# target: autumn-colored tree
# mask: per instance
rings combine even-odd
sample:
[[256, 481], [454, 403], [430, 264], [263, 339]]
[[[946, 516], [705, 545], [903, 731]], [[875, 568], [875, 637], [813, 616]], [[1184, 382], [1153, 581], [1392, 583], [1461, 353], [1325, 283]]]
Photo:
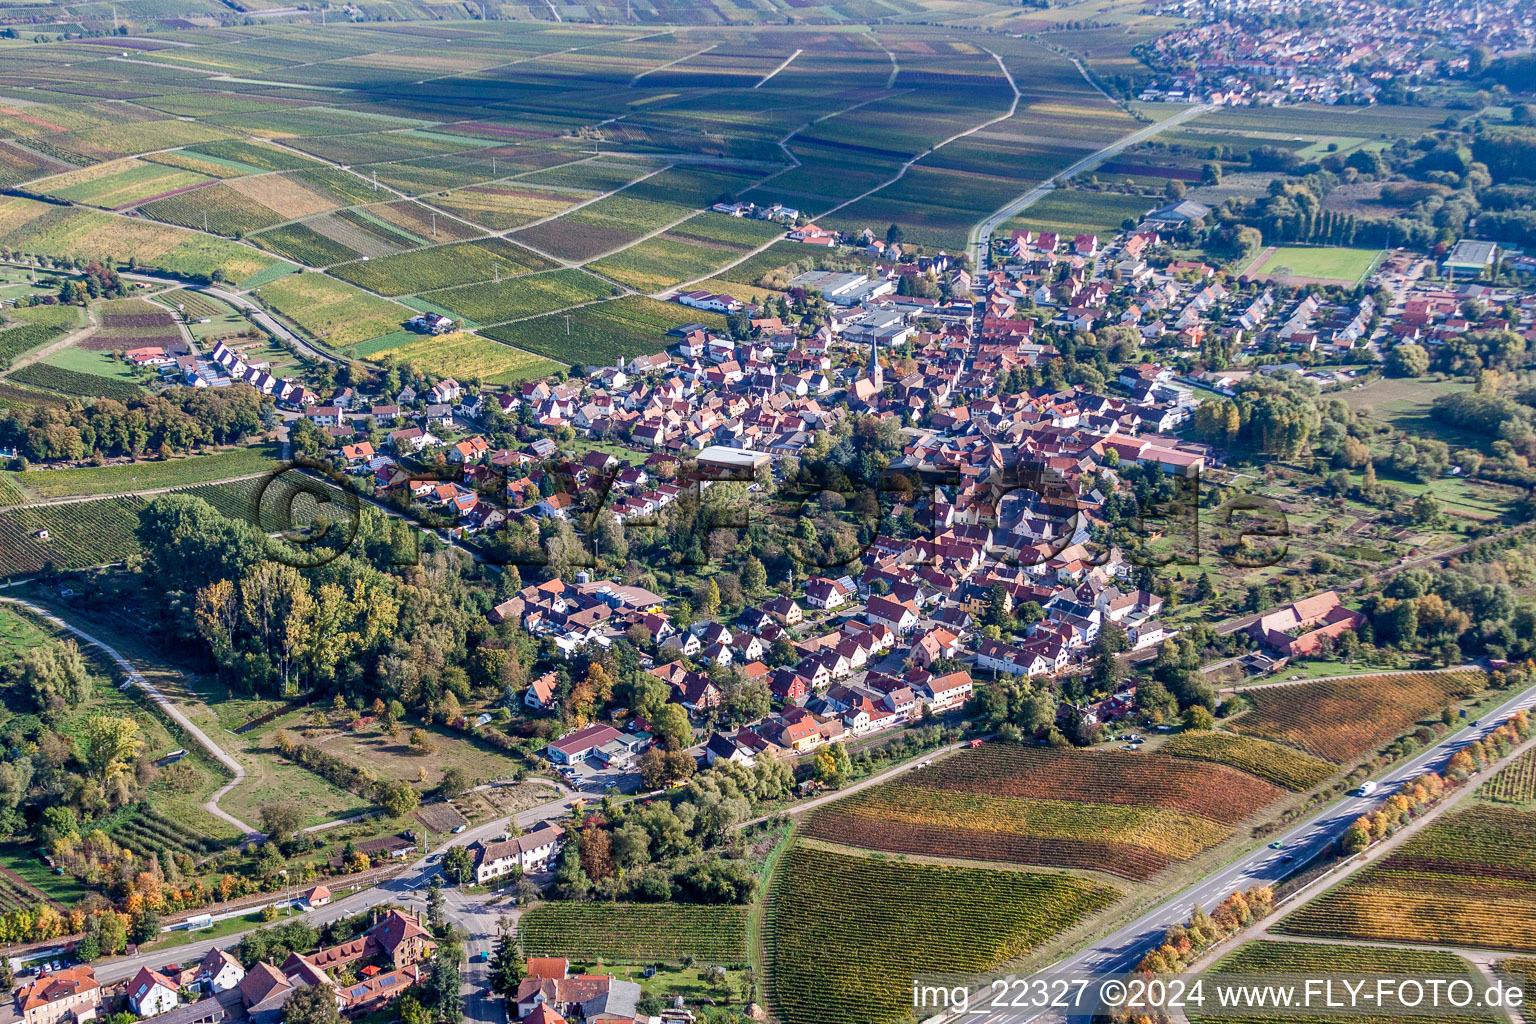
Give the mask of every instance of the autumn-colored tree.
[[105, 784], [129, 772], [134, 766], [142, 746], [136, 721], [130, 717], [113, 715], [94, 715], [86, 722], [81, 759], [93, 777]]
[[582, 868], [594, 882], [610, 876], [614, 867], [609, 833], [605, 828], [594, 824], [583, 830], [580, 836], [580, 854]]

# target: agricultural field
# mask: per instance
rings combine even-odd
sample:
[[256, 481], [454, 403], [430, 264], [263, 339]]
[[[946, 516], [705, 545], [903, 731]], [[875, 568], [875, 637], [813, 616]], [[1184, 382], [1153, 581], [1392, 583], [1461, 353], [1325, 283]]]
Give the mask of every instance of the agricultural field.
[[67, 333], [65, 328], [44, 323], [10, 326], [0, 329], [0, 366], [8, 365], [16, 357], [57, 339]]
[[1283, 789], [1228, 766], [1183, 758], [1116, 751], [1057, 751], [999, 743], [958, 753], [818, 810], [803, 828], [806, 836], [853, 847], [987, 861], [1098, 869], [1141, 882], [1236, 835], [1233, 826], [1282, 797]]
[[1336, 763], [1346, 763], [1368, 753], [1405, 732], [1424, 719], [1439, 716], [1440, 711], [1487, 686], [1485, 674], [1475, 671], [1409, 673], [1306, 682], [1294, 685], [1261, 687], [1245, 691], [1252, 708], [1233, 718], [1230, 727], [1238, 733], [1279, 742]]
[[1438, 819], [1401, 846], [1289, 915], [1276, 928], [1288, 934], [1337, 938], [1357, 938], [1536, 953], [1536, 814], [1504, 806], [1476, 805]]
[[35, 137], [25, 140], [28, 146], [48, 155], [72, 162], [99, 162], [152, 151], [232, 138], [232, 133], [215, 125], [170, 119], [153, 121], [134, 120], [45, 138]]
[[146, 858], [151, 854], [187, 854], [200, 861], [224, 848], [227, 844], [156, 811], [151, 805], [145, 804], [136, 808], [133, 814], [114, 826], [109, 833], [115, 842]]
[[1137, 195], [1072, 189], [1056, 189], [1001, 225], [993, 237], [1006, 242], [1014, 230], [1047, 231], [1072, 236], [1078, 233], [1093, 233], [1104, 243], [1122, 230], [1122, 223], [1127, 219], [1137, 220], [1158, 205], [1158, 200]]
[[1295, 284], [1315, 283], [1336, 284], [1351, 288], [1364, 279], [1381, 255], [1381, 250], [1339, 247], [1316, 247], [1284, 246], [1264, 250], [1245, 272], [1249, 277]]
[[303, 156], [267, 143], [246, 140], [232, 139], [188, 147], [180, 152], [224, 162], [232, 167], [241, 169], [241, 173], [251, 173], [303, 169], [317, 166], [317, 162]]
[[462, 219], [498, 231], [520, 227], [533, 221], [556, 215], [586, 198], [585, 194], [532, 188], [517, 181], [490, 185], [474, 185], [454, 190], [432, 198], [432, 204]]
[[540, 903], [524, 914], [518, 927], [525, 954], [531, 957], [561, 957], [635, 963], [676, 962], [687, 956], [712, 965], [735, 966], [747, 964], [747, 907], [732, 906], [614, 903]]
[[1320, 784], [1338, 771], [1335, 765], [1282, 745], [1248, 737], [1241, 737], [1219, 732], [1187, 732], [1171, 737], [1160, 751], [1176, 756], [1228, 765], [1293, 791], [1306, 791]]
[[407, 200], [403, 200], [338, 212], [337, 216], [360, 226], [378, 228], [391, 233], [388, 237], [406, 239], [405, 247], [438, 244], [482, 236], [484, 231], [442, 215], [419, 203]]
[[398, 363], [407, 363], [436, 375], [457, 374], [462, 377], [478, 377], [489, 383], [511, 384], [552, 374], [563, 365], [553, 360], [469, 333], [457, 332], [434, 337], [410, 336], [414, 339], [396, 346], [366, 353], [359, 346], [359, 354], [376, 359], [387, 355]]
[[333, 267], [329, 273], [365, 288], [390, 296], [429, 291], [551, 269], [557, 265], [553, 261], [503, 239], [494, 238], [427, 248], [371, 260], [354, 262]]
[[342, 349], [397, 330], [404, 321], [410, 318], [410, 311], [396, 303], [369, 294], [344, 282], [315, 273], [306, 273], [287, 277], [263, 286], [255, 294], [266, 304], [295, 323], [311, 336], [332, 348]]
[[139, 209], [144, 215], [167, 223], [232, 237], [239, 237], [279, 223], [287, 218], [256, 199], [238, 191], [229, 183], [220, 182], [143, 204]]
[[23, 198], [0, 199], [0, 245], [48, 257], [98, 260], [135, 258], [142, 269], [160, 269], [188, 276], [208, 276], [218, 270], [230, 281], [242, 281], [270, 267], [274, 261], [254, 249], [196, 231], [75, 207], [62, 207]]
[[1374, 138], [1388, 136], [1402, 137], [1419, 135], [1444, 119], [1443, 113], [1432, 107], [1391, 106], [1374, 110], [1363, 107], [1299, 104], [1280, 107], [1220, 108], [1186, 122], [1184, 128], [1199, 129], [1236, 130], [1242, 132], [1274, 132], [1286, 135], [1314, 135], [1320, 138], [1335, 136]]
[[570, 260], [589, 260], [603, 253], [623, 247], [638, 238], [689, 216], [689, 208], [666, 202], [633, 198], [623, 193], [604, 198], [557, 218], [514, 233], [513, 237], [541, 251]]
[[156, 297], [157, 301], [171, 307], [182, 307], [183, 314], [189, 319], [216, 318], [228, 315], [233, 311], [230, 306], [202, 292], [186, 289], [177, 289], [170, 292], [161, 294]]
[[779, 288], [801, 273], [812, 270], [830, 270], [866, 268], [873, 262], [867, 257], [849, 252], [835, 252], [786, 240], [777, 242], [722, 274], [722, 279], [728, 282]]
[[278, 466], [276, 446], [254, 448], [242, 448], [218, 454], [110, 466], [60, 469], [31, 469], [24, 473], [3, 473], [0, 478], [21, 489], [31, 498], [43, 499], [79, 496], [106, 495], [182, 486], [266, 472]]
[[683, 282], [709, 276], [714, 270], [731, 262], [741, 254], [737, 250], [687, 241], [666, 233], [645, 240], [589, 265], [590, 269], [643, 292], [656, 292]]
[[[1486, 985], [1476, 968], [1466, 960], [1448, 952], [1261, 940], [1247, 943], [1215, 963], [1206, 976], [1237, 975], [1320, 977], [1344, 975], [1393, 975], [1420, 979], [1435, 978], [1466, 978], [1479, 998]], [[1309, 1016], [1296, 1012], [1273, 1015], [1239, 1015], [1229, 1011], [1211, 1015], [1189, 1014], [1190, 1024], [1212, 1024], [1217, 1021], [1233, 1024], [1271, 1024], [1276, 1021], [1293, 1021], [1297, 1024], [1317, 1024], [1321, 1021], [1336, 1021], [1346, 1024], [1373, 1024], [1418, 1019], [1394, 1001], [1388, 1003], [1385, 1015], [1345, 1015], [1335, 1011]], [[1488, 1010], [1478, 1016], [1475, 1007], [1461, 1015], [1437, 1011], [1433, 1019], [1465, 1024], [1477, 1021], [1492, 1024], [1506, 1020], [1499, 1010]]]
[[[120, 351], [147, 346], [158, 346], [174, 352], [184, 340], [174, 314], [162, 306], [136, 299], [124, 299], [102, 303], [97, 311], [101, 327], [80, 342], [77, 347], [97, 351]], [[127, 369], [120, 363], [118, 368]]]
[[517, 181], [538, 185], [547, 185], [602, 193], [619, 189], [657, 170], [657, 165], [648, 162], [594, 158], [545, 169], [521, 175]]
[[666, 332], [685, 323], [697, 322], [718, 326], [724, 318], [673, 303], [664, 303], [637, 295], [585, 306], [565, 314], [558, 313], [486, 330], [485, 335], [513, 346], [569, 363], [587, 365], [608, 365], [616, 359], [661, 351], [667, 346]]
[[1536, 804], [1536, 750], [1528, 752], [1512, 762], [1483, 784], [1478, 793], [1479, 798], [1496, 803], [1522, 805]]
[[60, 568], [79, 568], [121, 560], [140, 551], [135, 533], [138, 523], [138, 510], [144, 503], [137, 496], [51, 505], [9, 508], [0, 513], [0, 575], [8, 576], [39, 571], [50, 565]]
[[123, 208], [175, 192], [192, 188], [212, 180], [209, 176], [191, 171], [130, 158], [101, 164], [49, 178], [32, 186], [38, 192], [74, 202], [111, 209]]
[[44, 362], [30, 364], [9, 374], [9, 379], [15, 382], [69, 396], [87, 399], [106, 398], [127, 402], [145, 394], [143, 387], [127, 380], [115, 379], [88, 372], [81, 372]]
[[534, 316], [616, 295], [620, 289], [579, 269], [563, 269], [529, 275], [502, 282], [488, 282], [428, 293], [420, 297], [484, 326]]
[[312, 267], [321, 267], [356, 259], [363, 254], [301, 222], [293, 222], [251, 236], [251, 241], [273, 252]]
[[66, 170], [72, 165], [32, 151], [11, 142], [0, 142], [0, 187], [8, 187], [43, 176], [55, 171]]
[[790, 849], [781, 862], [768, 899], [769, 995], [780, 1014], [790, 1020], [814, 1020], [828, 1024], [884, 1024], [908, 1019], [912, 1008], [912, 977], [932, 973], [968, 974], [986, 970], [1020, 955], [1120, 898], [1116, 890], [1067, 875], [1004, 871], [905, 863], [840, 854], [801, 846]]
[[668, 231], [667, 237], [721, 246], [741, 251], [747, 251], [784, 237], [787, 229], [780, 223], [743, 217], [739, 218], [706, 211]]

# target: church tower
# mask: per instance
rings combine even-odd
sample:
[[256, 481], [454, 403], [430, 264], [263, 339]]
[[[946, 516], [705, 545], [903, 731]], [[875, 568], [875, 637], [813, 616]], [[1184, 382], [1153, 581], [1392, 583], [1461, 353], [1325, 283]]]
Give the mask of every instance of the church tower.
[[871, 351], [868, 372], [869, 377], [874, 383], [876, 392], [883, 390], [883, 369], [879, 361], [879, 350], [878, 337], [871, 337]]

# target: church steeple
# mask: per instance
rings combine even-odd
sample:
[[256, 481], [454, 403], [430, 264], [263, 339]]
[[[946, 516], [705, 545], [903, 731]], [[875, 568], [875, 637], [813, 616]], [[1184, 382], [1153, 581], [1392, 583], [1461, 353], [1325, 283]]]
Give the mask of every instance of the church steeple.
[[874, 383], [877, 392], [883, 389], [883, 369], [879, 361], [879, 345], [877, 336], [872, 336], [871, 343], [870, 360], [868, 370], [869, 377]]

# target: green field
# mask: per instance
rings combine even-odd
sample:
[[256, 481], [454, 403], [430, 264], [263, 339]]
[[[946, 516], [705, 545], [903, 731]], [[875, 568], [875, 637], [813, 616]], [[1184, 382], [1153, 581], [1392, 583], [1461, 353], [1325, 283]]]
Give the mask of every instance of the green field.
[[314, 272], [289, 276], [262, 286], [256, 294], [276, 311], [291, 320], [313, 337], [333, 348], [345, 348], [396, 330], [412, 315], [408, 309], [394, 302], [372, 295], [344, 282]]
[[1352, 286], [1362, 280], [1381, 254], [1381, 250], [1339, 247], [1307, 247], [1285, 246], [1276, 249], [1249, 267], [1247, 273], [1252, 276], [1280, 279], [1288, 278], [1336, 283]]

